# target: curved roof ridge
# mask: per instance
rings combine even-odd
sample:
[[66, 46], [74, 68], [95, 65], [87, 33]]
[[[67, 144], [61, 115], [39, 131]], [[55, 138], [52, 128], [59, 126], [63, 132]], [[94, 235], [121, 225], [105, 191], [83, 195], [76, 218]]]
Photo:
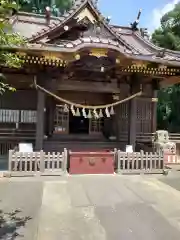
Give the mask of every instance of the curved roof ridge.
[[[45, 14], [30, 13], [30, 12], [19, 11], [17, 14], [17, 16], [30, 16], [40, 18], [45, 18]], [[54, 20], [59, 20], [59, 17], [53, 16], [51, 16], [51, 19]]]
[[138, 38], [144, 42], [149, 46], [155, 50], [157, 51], [161, 51], [165, 50], [165, 54], [166, 53], [174, 55], [180, 55], [180, 51], [172, 50], [163, 48], [158, 46], [154, 44], [150, 41], [149, 41], [141, 36], [140, 34], [136, 33], [134, 33]]
[[138, 32], [134, 32], [134, 35], [138, 37], [136, 38], [138, 38], [152, 48], [157, 51], [160, 50], [164, 49], [154, 44], [140, 35]]
[[111, 24], [111, 26], [118, 29], [119, 28], [130, 30], [131, 30], [133, 29], [129, 26], [125, 26], [113, 24]]

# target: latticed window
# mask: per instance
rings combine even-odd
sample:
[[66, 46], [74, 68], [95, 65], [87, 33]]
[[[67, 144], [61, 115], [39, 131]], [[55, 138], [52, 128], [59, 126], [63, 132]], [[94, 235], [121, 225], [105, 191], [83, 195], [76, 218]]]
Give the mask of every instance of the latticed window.
[[21, 110], [21, 115], [20, 122], [23, 123], [36, 123], [37, 119], [37, 111], [27, 110]]
[[64, 110], [64, 106], [59, 105], [55, 107], [57, 108], [56, 109], [54, 118], [55, 132], [62, 133], [68, 132], [69, 116], [69, 112], [65, 112]]
[[7, 123], [15, 123], [19, 122], [19, 110], [2, 109], [1, 109], [0, 110], [0, 122]]
[[137, 101], [137, 132], [142, 133], [147, 133], [151, 132], [151, 117], [152, 119], [151, 113], [151, 107], [152, 103], [148, 100], [141, 98], [140, 97]]
[[119, 112], [118, 121], [120, 121], [119, 127], [119, 131], [122, 133], [124, 133], [128, 132], [128, 103], [126, 102], [119, 105], [119, 109], [120, 107]]
[[0, 109], [0, 122], [3, 123], [20, 123], [18, 122], [25, 123], [36, 123], [36, 118], [37, 112], [32, 110], [20, 110], [4, 109]]
[[91, 119], [90, 126], [90, 132], [94, 133], [98, 133], [102, 132], [103, 128], [103, 124], [104, 124], [103, 118], [99, 118], [101, 119]]

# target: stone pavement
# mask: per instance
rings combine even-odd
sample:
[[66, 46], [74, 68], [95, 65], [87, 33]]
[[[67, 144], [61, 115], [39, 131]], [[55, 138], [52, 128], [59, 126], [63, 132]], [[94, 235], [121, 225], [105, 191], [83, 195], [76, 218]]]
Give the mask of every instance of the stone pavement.
[[150, 240], [179, 240], [180, 236], [180, 192], [169, 185], [165, 183], [165, 178], [156, 178], [152, 176], [103, 176], [70, 176], [62, 178], [18, 178], [4, 179], [0, 180], [0, 204], [1, 214], [0, 219], [3, 224], [0, 230], [0, 239], [7, 240], [7, 239], [38, 240], [117, 240], [121, 239], [132, 240], [139, 240], [143, 239]]

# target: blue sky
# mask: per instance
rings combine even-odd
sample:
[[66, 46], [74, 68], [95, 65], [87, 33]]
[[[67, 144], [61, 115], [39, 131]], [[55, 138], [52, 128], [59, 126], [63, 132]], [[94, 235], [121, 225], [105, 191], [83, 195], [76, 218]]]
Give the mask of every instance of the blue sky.
[[127, 26], [133, 21], [136, 19], [139, 9], [142, 9], [142, 12], [140, 22], [140, 26], [143, 27], [147, 27], [150, 32], [154, 31], [153, 30], [159, 26], [161, 16], [163, 15], [170, 10], [172, 10], [175, 4], [177, 4], [180, 0], [110, 0], [98, 0], [98, 7], [102, 13], [106, 16], [111, 16], [111, 22], [112, 24], [123, 25]]

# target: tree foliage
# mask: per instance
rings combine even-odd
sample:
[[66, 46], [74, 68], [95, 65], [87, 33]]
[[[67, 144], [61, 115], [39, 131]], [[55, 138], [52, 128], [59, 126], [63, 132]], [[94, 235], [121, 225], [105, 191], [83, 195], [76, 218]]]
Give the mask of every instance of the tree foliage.
[[[17, 68], [21, 66], [21, 61], [18, 57], [16, 53], [13, 53], [6, 50], [4, 50], [3, 46], [10, 47], [15, 46], [19, 46], [23, 44], [25, 44], [25, 42], [17, 33], [13, 33], [11, 26], [8, 21], [13, 9], [17, 9], [17, 5], [13, 3], [12, 4], [10, 3], [6, 0], [7, 1], [1, 1], [0, 10], [0, 44], [1, 48], [0, 57], [0, 64], [1, 66]], [[12, 91], [15, 90], [15, 89], [8, 85], [5, 81], [6, 80], [3, 74], [0, 71], [0, 94], [1, 94], [7, 90], [7, 89]]]
[[47, 6], [51, 7], [51, 11], [54, 16], [59, 16], [65, 12], [65, 11], [69, 10], [72, 4], [72, 0], [52, 0], [54, 1], [48, 0], [17, 0], [18, 4], [20, 4], [21, 8], [21, 10], [27, 12], [31, 12], [43, 14], [45, 11], [45, 7]]
[[[172, 132], [180, 132], [180, 97], [179, 99], [180, 91], [180, 84], [176, 84], [176, 85], [170, 87], [159, 91], [158, 96], [159, 100], [157, 113], [158, 117], [158, 128], [162, 128], [167, 129]], [[161, 24], [160, 28], [156, 29], [154, 33], [152, 35], [152, 41], [157, 45], [164, 48], [168, 48], [168, 49], [180, 51], [180, 3], [178, 3], [173, 10], [165, 14], [161, 19]]]
[[[20, 59], [17, 54], [6, 50], [3, 48], [5, 45], [7, 50], [8, 46], [9, 48], [26, 44], [24, 39], [19, 35], [18, 34], [13, 32], [11, 26], [8, 21], [14, 10], [16, 11], [21, 10], [28, 12], [40, 13], [44, 13], [45, 9], [46, 6], [50, 6], [53, 15], [58, 16], [60, 15], [70, 8], [72, 3], [72, 0], [56, 0], [52, 1], [48, 0], [18, 0], [14, 2], [7, 0], [0, 0], [0, 44], [1, 48], [0, 57], [0, 65], [3, 66], [11, 68], [16, 68], [21, 67], [22, 63]], [[0, 72], [0, 94], [4, 93], [7, 89], [8, 90], [14, 91], [15, 89], [7, 84], [6, 81], [5, 76]]]

